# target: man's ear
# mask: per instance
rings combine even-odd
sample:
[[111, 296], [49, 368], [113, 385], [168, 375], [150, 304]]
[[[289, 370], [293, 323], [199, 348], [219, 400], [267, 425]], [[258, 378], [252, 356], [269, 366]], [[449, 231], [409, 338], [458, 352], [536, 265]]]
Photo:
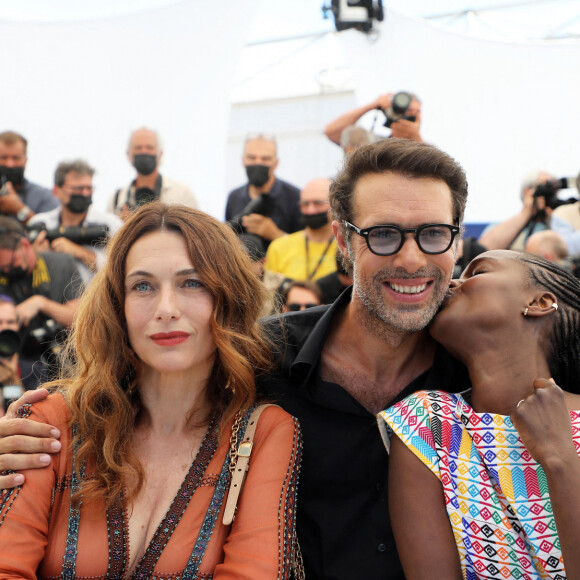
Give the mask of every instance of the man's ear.
[[526, 317], [541, 317], [555, 313], [558, 309], [558, 305], [556, 297], [552, 292], [543, 292], [536, 295], [528, 304], [526, 310]]
[[332, 225], [333, 233], [338, 245], [339, 249], [344, 257], [348, 258], [348, 251], [346, 242], [344, 234], [344, 229], [341, 223], [337, 220], [333, 220]]

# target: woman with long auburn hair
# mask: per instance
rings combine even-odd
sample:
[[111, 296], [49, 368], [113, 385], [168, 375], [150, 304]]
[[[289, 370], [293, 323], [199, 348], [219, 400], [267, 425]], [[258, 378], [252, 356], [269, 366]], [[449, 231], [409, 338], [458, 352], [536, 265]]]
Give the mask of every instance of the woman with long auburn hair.
[[52, 469], [28, 471], [26, 485], [0, 494], [0, 578], [183, 578], [245, 579], [289, 578], [295, 539], [295, 501], [301, 437], [295, 420], [275, 405], [266, 408], [257, 423], [247, 477], [237, 503], [233, 524], [224, 523], [223, 517], [237, 452], [256, 401], [255, 378], [270, 368], [271, 351], [258, 322], [264, 291], [233, 231], [201, 211], [154, 202], [135, 212], [109, 244], [107, 262], [84, 293], [67, 347], [63, 378], [49, 385], [52, 393], [46, 401], [22, 407], [19, 415], [54, 425], [61, 430], [62, 451], [53, 457]]

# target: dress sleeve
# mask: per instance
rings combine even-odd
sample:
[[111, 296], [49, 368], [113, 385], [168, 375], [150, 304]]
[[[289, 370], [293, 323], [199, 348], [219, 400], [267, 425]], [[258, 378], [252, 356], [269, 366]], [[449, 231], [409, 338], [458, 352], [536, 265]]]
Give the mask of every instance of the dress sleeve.
[[236, 516], [224, 548], [225, 561], [215, 568], [214, 580], [267, 580], [289, 578], [295, 536], [296, 496], [301, 449], [301, 436], [297, 421], [280, 408], [274, 406], [266, 409], [261, 415], [256, 432], [246, 480], [239, 499]]
[[[24, 578], [35, 580], [37, 569], [44, 556], [47, 543], [52, 498], [56, 477], [61, 459], [66, 457], [65, 444], [62, 451], [53, 455], [51, 465], [45, 468], [24, 470], [25, 484], [16, 488], [0, 492], [0, 579]], [[48, 423], [60, 429], [63, 434], [67, 432], [67, 405], [60, 394], [50, 395], [46, 401], [23, 407], [22, 416], [39, 422]]]
[[432, 404], [431, 393], [424, 391], [420, 391], [409, 396], [393, 406], [379, 413], [377, 417], [380, 432], [388, 452], [390, 447], [389, 440], [394, 433], [413, 453], [425, 465], [441, 480], [441, 475], [439, 465], [439, 459], [435, 442], [433, 430], [437, 426], [432, 422], [437, 420], [432, 413]]

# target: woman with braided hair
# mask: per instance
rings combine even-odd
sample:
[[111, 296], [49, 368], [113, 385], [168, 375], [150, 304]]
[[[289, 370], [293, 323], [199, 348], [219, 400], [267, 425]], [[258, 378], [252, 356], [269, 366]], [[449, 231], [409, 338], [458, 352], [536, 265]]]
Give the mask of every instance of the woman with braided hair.
[[458, 281], [453, 281], [446, 301], [430, 328], [431, 335], [467, 367], [473, 388], [458, 395], [437, 391], [415, 393], [379, 415], [379, 425], [390, 452], [389, 489], [390, 510], [397, 546], [407, 579], [504, 578], [580, 578], [580, 386], [580, 283], [572, 274], [537, 256], [503, 250], [483, 253], [471, 262]]

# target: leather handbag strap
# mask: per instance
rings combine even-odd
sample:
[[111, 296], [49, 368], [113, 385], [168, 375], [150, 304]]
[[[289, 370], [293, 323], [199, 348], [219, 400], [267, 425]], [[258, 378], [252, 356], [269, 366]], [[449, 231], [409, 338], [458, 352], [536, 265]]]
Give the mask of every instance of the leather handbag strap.
[[253, 443], [253, 439], [261, 413], [272, 404], [264, 404], [257, 407], [250, 416], [245, 433], [241, 442], [237, 450], [232, 448], [231, 453], [236, 454], [237, 458], [231, 480], [230, 488], [228, 493], [223, 518], [223, 524], [228, 525], [232, 523], [234, 518], [240, 493], [249, 467], [249, 462], [252, 450]]

